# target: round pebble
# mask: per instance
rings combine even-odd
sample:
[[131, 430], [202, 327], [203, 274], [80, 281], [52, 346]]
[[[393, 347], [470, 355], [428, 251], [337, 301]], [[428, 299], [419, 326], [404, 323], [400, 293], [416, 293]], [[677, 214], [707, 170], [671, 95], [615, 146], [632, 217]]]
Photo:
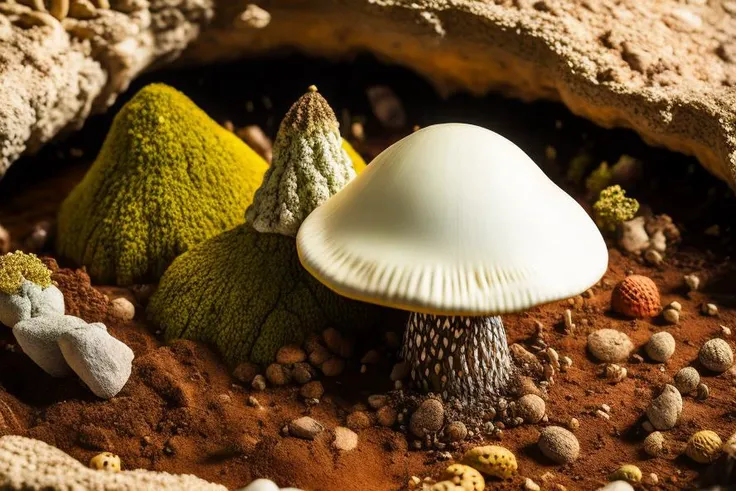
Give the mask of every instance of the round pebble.
[[345, 367], [345, 361], [341, 358], [336, 357], [330, 359], [326, 361], [321, 365], [321, 369], [324, 375], [328, 377], [334, 377], [340, 375], [343, 371]]
[[123, 297], [119, 297], [111, 301], [111, 311], [113, 315], [117, 318], [126, 322], [132, 320], [135, 316], [136, 309], [132, 303], [127, 299]]
[[713, 372], [720, 373], [724, 372], [732, 366], [733, 362], [733, 352], [728, 343], [724, 340], [719, 338], [708, 340], [701, 348], [699, 354], [699, 360], [702, 365]]
[[550, 426], [543, 429], [538, 440], [538, 445], [543, 454], [554, 462], [561, 464], [566, 464], [575, 461], [578, 457], [580, 449], [579, 443], [575, 435], [566, 429], [558, 426]]
[[439, 431], [442, 427], [444, 422], [444, 408], [441, 402], [436, 399], [425, 399], [411, 417], [409, 427], [411, 432], [416, 436], [422, 438], [429, 434]]
[[664, 436], [660, 431], [656, 431], [649, 434], [645, 439], [643, 445], [644, 452], [653, 457], [657, 457], [661, 456], [664, 452], [664, 445], [665, 443]]
[[619, 362], [627, 360], [634, 346], [630, 339], [625, 333], [612, 329], [600, 329], [588, 335], [587, 344], [588, 349], [593, 356], [599, 360], [605, 362]]
[[695, 390], [700, 382], [700, 376], [697, 370], [693, 367], [684, 367], [678, 371], [674, 379], [675, 385], [681, 394], [687, 394]]
[[721, 453], [723, 444], [721, 439], [715, 432], [708, 430], [704, 430], [696, 433], [689, 439], [684, 453], [693, 460], [698, 463], [704, 464], [713, 462]]
[[678, 324], [680, 319], [680, 312], [673, 308], [668, 308], [663, 311], [662, 315], [665, 321], [669, 324]]
[[659, 362], [665, 362], [675, 353], [675, 338], [668, 332], [659, 332], [652, 335], [645, 348], [647, 355], [653, 360]]
[[347, 420], [347, 427], [355, 431], [365, 429], [371, 427], [373, 424], [370, 414], [364, 411], [356, 411], [348, 415]]
[[324, 392], [324, 387], [320, 381], [312, 381], [303, 385], [300, 390], [300, 395], [307, 399], [319, 399], [323, 396]]
[[622, 466], [609, 476], [609, 480], [614, 481], [623, 480], [632, 483], [639, 483], [642, 479], [642, 473], [640, 469], [636, 466], [631, 464], [626, 464]]
[[111, 472], [119, 472], [121, 469], [121, 462], [120, 457], [109, 452], [104, 452], [92, 457], [89, 463], [89, 468]]
[[526, 423], [537, 423], [544, 417], [546, 406], [544, 400], [536, 394], [527, 394], [517, 400], [516, 407], [517, 415], [523, 419]]
[[281, 386], [287, 384], [290, 380], [290, 375], [288, 370], [283, 366], [277, 363], [273, 363], [266, 368], [265, 375], [266, 379], [274, 386]]
[[447, 425], [445, 430], [447, 437], [448, 441], [452, 442], [456, 442], [464, 440], [467, 436], [468, 432], [466, 425], [460, 421], [456, 421]]
[[397, 418], [397, 411], [392, 407], [387, 405], [380, 408], [376, 413], [376, 417], [378, 424], [385, 427], [389, 427], [393, 426], [396, 422]]
[[305, 361], [308, 358], [306, 353], [299, 345], [284, 345], [277, 351], [276, 358], [277, 363], [288, 365]]

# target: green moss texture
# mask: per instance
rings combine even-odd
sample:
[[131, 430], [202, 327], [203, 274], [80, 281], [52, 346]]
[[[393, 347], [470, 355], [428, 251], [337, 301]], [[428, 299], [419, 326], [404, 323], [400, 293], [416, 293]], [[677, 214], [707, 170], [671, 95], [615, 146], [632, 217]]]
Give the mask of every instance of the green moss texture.
[[244, 221], [244, 212], [250, 204], [267, 168], [266, 162], [238, 138], [215, 122], [182, 93], [163, 84], [152, 84], [139, 91], [118, 113], [96, 160], [84, 178], [63, 203], [58, 219], [57, 250], [59, 255], [86, 267], [91, 277], [98, 283], [124, 285], [157, 281], [174, 258], [195, 245]]
[[51, 272], [41, 260], [35, 254], [27, 254], [21, 251], [17, 251], [0, 256], [0, 292], [9, 295], [14, 295], [20, 292], [24, 280], [30, 281], [43, 288], [45, 288], [52, 285]]
[[379, 324], [383, 309], [375, 306], [346, 299], [331, 292], [302, 268], [297, 257], [295, 239], [286, 235], [261, 233], [244, 224], [198, 245], [175, 260], [168, 270], [148, 306], [149, 319], [164, 329], [166, 340], [185, 338], [213, 344], [231, 367], [242, 361], [267, 363], [272, 361], [278, 348], [288, 343], [301, 343], [308, 333], [319, 332], [328, 327], [335, 327], [344, 331], [364, 329]]
[[593, 206], [594, 216], [597, 224], [602, 230], [610, 232], [614, 231], [619, 224], [625, 221], [632, 219], [638, 211], [640, 205], [636, 199], [625, 197], [625, 192], [618, 184], [607, 188], [601, 191], [598, 199]]

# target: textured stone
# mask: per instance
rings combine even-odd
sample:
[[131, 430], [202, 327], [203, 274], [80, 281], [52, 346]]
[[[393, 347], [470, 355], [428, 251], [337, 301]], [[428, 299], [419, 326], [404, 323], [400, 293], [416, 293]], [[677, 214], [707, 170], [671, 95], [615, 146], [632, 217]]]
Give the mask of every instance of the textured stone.
[[65, 308], [63, 293], [54, 285], [43, 288], [28, 280], [24, 280], [19, 293], [14, 295], [8, 295], [0, 292], [0, 322], [8, 327], [12, 327], [19, 322], [44, 313], [64, 314]]
[[26, 355], [30, 358], [49, 375], [56, 377], [61, 377], [71, 374], [72, 370], [67, 363], [59, 347], [58, 342], [62, 335], [77, 329], [98, 329], [107, 330], [103, 324], [89, 324], [78, 317], [54, 314], [31, 318], [20, 322], [13, 328], [13, 333], [18, 343]]
[[667, 430], [673, 428], [677, 423], [682, 411], [683, 404], [680, 392], [674, 386], [667, 384], [659, 396], [652, 401], [646, 411], [646, 414], [654, 428], [658, 430]]
[[309, 440], [313, 439], [325, 429], [319, 422], [312, 418], [307, 416], [303, 416], [290, 422], [288, 426], [290, 435]]
[[349, 428], [341, 427], [336, 427], [334, 430], [334, 437], [333, 446], [338, 450], [345, 452], [351, 451], [357, 447], [358, 443], [358, 435]]
[[75, 459], [60, 450], [40, 441], [13, 435], [0, 438], [0, 488], [12, 490], [29, 489], [94, 489], [116, 491], [137, 491], [145, 489], [154, 489], [164, 491], [179, 491], [185, 489], [195, 489], [199, 491], [228, 491], [224, 486], [207, 482], [192, 475], [174, 475], [163, 472], [156, 472], [144, 470], [129, 470], [116, 473], [102, 472], [88, 468]]
[[558, 426], [550, 426], [543, 429], [538, 440], [538, 445], [543, 454], [554, 462], [561, 464], [571, 463], [577, 459], [580, 451], [579, 443], [575, 435], [566, 429]]
[[442, 428], [444, 420], [444, 408], [441, 402], [436, 399], [425, 399], [411, 416], [409, 426], [411, 432], [416, 436], [422, 438], [427, 435], [438, 431]]
[[621, 362], [627, 360], [634, 347], [630, 339], [625, 333], [612, 329], [601, 329], [590, 334], [587, 340], [587, 347], [591, 354], [600, 361], [609, 362]]
[[93, 393], [99, 397], [106, 399], [113, 398], [123, 387], [131, 374], [134, 352], [126, 345], [112, 336], [105, 329], [98, 329], [82, 328], [66, 333], [60, 337], [58, 343], [65, 360], [68, 364]]

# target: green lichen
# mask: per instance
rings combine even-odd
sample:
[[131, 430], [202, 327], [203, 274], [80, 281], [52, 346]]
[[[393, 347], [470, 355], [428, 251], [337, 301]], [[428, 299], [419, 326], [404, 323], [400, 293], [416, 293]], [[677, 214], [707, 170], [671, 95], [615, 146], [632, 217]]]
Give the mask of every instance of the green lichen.
[[635, 216], [639, 208], [639, 202], [635, 199], [625, 197], [625, 192], [618, 184], [607, 188], [601, 191], [598, 199], [593, 206], [594, 214], [596, 222], [601, 229], [605, 231], [614, 231], [618, 224], [631, 219]]
[[22, 285], [25, 279], [43, 288], [45, 288], [52, 285], [51, 272], [41, 260], [34, 254], [27, 254], [19, 251], [0, 256], [0, 292], [9, 295], [14, 295], [20, 293]]
[[243, 222], [243, 216], [267, 168], [266, 162], [237, 137], [213, 121], [186, 96], [172, 88], [161, 84], [153, 84], [142, 89], [120, 110], [113, 123], [98, 157], [84, 178], [63, 203], [59, 214], [57, 248], [59, 255], [87, 267], [88, 272], [97, 282], [125, 284], [157, 281], [174, 258], [194, 245]]
[[598, 196], [611, 182], [613, 175], [607, 162], [604, 161], [587, 177], [585, 185], [590, 197]]
[[214, 344], [229, 365], [247, 361], [266, 363], [272, 361], [279, 347], [288, 343], [300, 343], [307, 334], [331, 327], [345, 330], [364, 329], [377, 323], [386, 309], [340, 297], [322, 285], [303, 269], [298, 259], [294, 235], [302, 220], [317, 206], [334, 194], [356, 174], [342, 146], [336, 118], [326, 101], [315, 91], [310, 91], [292, 106], [281, 125], [275, 141], [273, 163], [247, 212], [248, 222], [200, 244], [176, 259], [166, 272], [148, 306], [148, 316], [153, 323], [162, 327], [167, 340], [186, 338]]
[[587, 152], [582, 152], [578, 154], [570, 161], [566, 176], [568, 180], [578, 185], [583, 179], [592, 162], [591, 156]]

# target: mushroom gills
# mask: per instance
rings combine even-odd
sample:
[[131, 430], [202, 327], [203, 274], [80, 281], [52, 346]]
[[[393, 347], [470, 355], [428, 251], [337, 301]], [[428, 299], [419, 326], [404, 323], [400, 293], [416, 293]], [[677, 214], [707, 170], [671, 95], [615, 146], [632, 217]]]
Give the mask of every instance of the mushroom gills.
[[511, 374], [512, 364], [502, 319], [498, 316], [446, 316], [416, 313], [412, 313], [405, 331], [402, 356], [409, 366], [412, 381], [419, 389], [440, 393], [445, 400], [451, 397], [467, 398], [499, 395], [507, 385]]

